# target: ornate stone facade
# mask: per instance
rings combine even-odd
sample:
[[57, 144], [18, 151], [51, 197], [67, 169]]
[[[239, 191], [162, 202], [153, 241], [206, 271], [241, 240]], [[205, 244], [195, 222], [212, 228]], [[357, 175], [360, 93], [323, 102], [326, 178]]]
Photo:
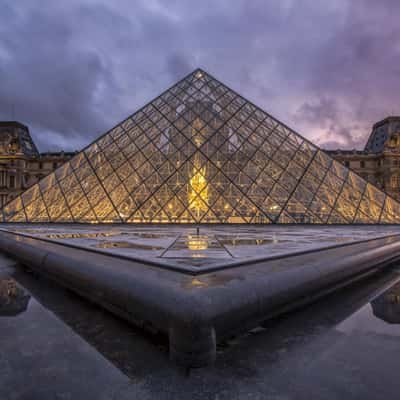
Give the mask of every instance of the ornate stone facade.
[[39, 153], [37, 148], [30, 135], [28, 127], [16, 121], [0, 121], [0, 206], [2, 206], [26, 189], [69, 159], [76, 153], [73, 152], [53, 152]]
[[330, 155], [358, 174], [389, 194], [397, 200], [400, 200], [400, 116], [390, 116], [374, 124], [373, 128], [364, 150], [341, 150], [327, 151]]

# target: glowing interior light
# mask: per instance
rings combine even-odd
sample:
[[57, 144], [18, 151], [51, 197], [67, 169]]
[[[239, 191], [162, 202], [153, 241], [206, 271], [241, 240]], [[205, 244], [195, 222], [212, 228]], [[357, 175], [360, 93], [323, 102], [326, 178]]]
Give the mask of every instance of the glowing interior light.
[[208, 211], [209, 198], [206, 176], [206, 166], [198, 170], [194, 169], [193, 175], [190, 180], [190, 190], [188, 198], [189, 204], [189, 209], [196, 211], [198, 215], [202, 212]]
[[205, 285], [207, 284], [202, 281], [196, 278], [193, 278], [191, 281], [191, 285], [194, 286], [207, 286]]
[[187, 245], [189, 250], [195, 251], [202, 250], [206, 250], [208, 247], [208, 242], [207, 237], [196, 235], [189, 235], [188, 238]]

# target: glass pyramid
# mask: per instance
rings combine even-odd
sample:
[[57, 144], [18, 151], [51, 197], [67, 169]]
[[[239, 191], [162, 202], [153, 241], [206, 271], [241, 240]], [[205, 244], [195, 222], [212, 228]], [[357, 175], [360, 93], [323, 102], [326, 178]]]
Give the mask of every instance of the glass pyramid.
[[6, 205], [2, 210], [3, 222], [178, 223], [308, 223], [314, 224], [398, 223], [400, 214], [400, 204], [330, 157], [311, 143], [203, 71], [197, 69], [165, 92], [94, 142], [69, 161]]

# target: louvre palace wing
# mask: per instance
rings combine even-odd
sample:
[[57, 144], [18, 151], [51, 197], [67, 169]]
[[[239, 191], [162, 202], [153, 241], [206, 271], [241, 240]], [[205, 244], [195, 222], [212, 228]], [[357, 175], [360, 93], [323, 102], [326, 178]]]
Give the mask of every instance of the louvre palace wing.
[[327, 223], [398, 223], [400, 212], [400, 204], [330, 157], [317, 147], [203, 71], [198, 68], [182, 80], [87, 147], [68, 162], [30, 188], [5, 206], [2, 211], [4, 222], [187, 223], [298, 223], [322, 224]]

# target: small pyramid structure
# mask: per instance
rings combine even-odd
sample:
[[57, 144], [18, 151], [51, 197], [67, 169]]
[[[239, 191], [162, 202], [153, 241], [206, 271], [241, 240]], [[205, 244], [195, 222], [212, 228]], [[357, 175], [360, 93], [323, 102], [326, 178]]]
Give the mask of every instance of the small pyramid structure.
[[202, 70], [197, 69], [155, 99], [102, 136], [63, 165], [2, 208], [3, 222], [150, 223], [261, 223], [361, 224], [399, 223], [400, 204], [365, 180], [330, 157], [322, 150]]

